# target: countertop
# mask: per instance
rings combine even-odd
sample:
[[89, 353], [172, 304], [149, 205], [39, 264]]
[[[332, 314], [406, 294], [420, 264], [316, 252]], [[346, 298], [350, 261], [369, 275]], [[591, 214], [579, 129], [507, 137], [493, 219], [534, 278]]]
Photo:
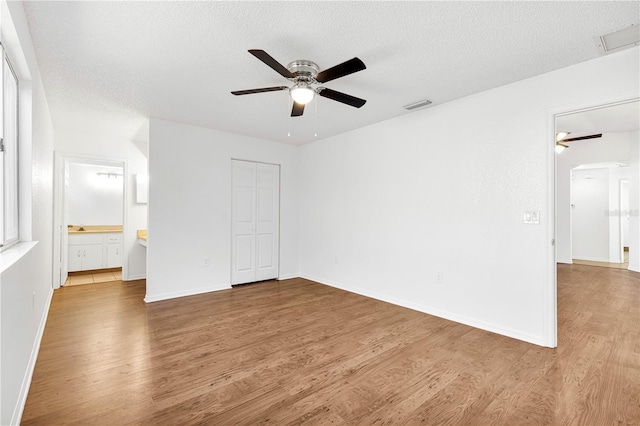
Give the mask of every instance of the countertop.
[[68, 228], [68, 234], [84, 234], [107, 233], [123, 233], [122, 225], [86, 225], [82, 227], [85, 230], [79, 230], [81, 226], [72, 226]]
[[141, 246], [147, 247], [147, 230], [145, 229], [140, 229], [142, 230], [137, 230], [137, 240], [138, 244], [143, 245]]

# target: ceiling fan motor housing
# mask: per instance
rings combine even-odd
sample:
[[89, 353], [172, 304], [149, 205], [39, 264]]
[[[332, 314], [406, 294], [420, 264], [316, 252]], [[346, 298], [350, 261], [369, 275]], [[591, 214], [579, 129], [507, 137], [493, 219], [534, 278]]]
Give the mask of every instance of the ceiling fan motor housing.
[[295, 60], [288, 64], [287, 68], [296, 78], [296, 80], [307, 80], [310, 82], [314, 81], [319, 71], [319, 66], [315, 63], [311, 61], [305, 60]]

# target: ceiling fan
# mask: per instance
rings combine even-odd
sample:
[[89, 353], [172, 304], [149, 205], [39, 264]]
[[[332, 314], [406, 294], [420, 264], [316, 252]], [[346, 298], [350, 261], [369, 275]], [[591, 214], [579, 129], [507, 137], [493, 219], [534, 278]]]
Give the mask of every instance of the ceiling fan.
[[602, 137], [602, 134], [591, 134], [593, 135], [588, 135], [580, 137], [568, 138], [564, 138], [563, 137], [562, 142], [571, 142], [575, 141], [591, 139], [598, 138]]
[[571, 132], [562, 131], [556, 134], [556, 152], [559, 153], [563, 152], [563, 150], [570, 147], [564, 143], [568, 142], [572, 142], [582, 140], [593, 139], [602, 137], [602, 134], [596, 134], [588, 135], [580, 137], [568, 138], [567, 137]]
[[305, 105], [311, 101], [317, 93], [320, 96], [358, 108], [362, 107], [367, 102], [365, 100], [321, 86], [316, 87], [316, 85], [323, 83], [366, 69], [365, 64], [357, 57], [320, 72], [317, 64], [308, 60], [296, 60], [289, 63], [286, 68], [263, 50], [257, 49], [249, 49], [250, 53], [284, 77], [293, 83], [293, 86], [279, 86], [237, 91], [232, 91], [233, 96], [276, 91], [289, 90], [293, 103], [291, 116], [294, 117], [303, 115]]

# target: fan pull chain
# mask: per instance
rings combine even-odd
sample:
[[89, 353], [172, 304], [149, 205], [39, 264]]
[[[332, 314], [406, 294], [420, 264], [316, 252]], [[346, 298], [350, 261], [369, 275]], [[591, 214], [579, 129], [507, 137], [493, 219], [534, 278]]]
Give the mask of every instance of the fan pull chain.
[[290, 96], [286, 96], [285, 98], [286, 114], [284, 114], [286, 126], [288, 131], [287, 132], [287, 137], [291, 136], [290, 126], [291, 120], [289, 116], [289, 111], [291, 110], [292, 106], [292, 100], [290, 103]]

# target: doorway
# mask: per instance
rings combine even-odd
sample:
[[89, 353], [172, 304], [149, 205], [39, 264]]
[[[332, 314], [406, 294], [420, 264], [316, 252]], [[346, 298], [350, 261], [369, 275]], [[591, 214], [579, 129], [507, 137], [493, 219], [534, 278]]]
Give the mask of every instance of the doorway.
[[280, 166], [278, 165], [239, 160], [232, 160], [232, 199], [231, 284], [236, 285], [279, 278], [279, 207], [280, 185]]
[[[627, 163], [598, 163], [580, 165], [572, 169], [570, 190], [571, 204], [571, 238], [572, 263], [577, 264], [624, 269], [628, 269], [628, 222], [624, 216], [628, 209], [628, 180], [629, 168]], [[627, 251], [625, 256], [623, 236], [623, 226], [626, 221], [627, 227]], [[627, 193], [624, 192], [622, 182], [627, 182]]]
[[620, 229], [621, 238], [620, 239], [621, 244], [622, 262], [629, 264], [629, 222], [630, 218], [629, 189], [629, 179], [620, 179], [620, 207], [619, 211]]
[[127, 279], [127, 251], [126, 247], [127, 215], [125, 202], [128, 191], [127, 167], [126, 160], [103, 158], [55, 152], [54, 161], [54, 208], [53, 285], [54, 289], [60, 288], [68, 280], [70, 272], [74, 275], [96, 272], [119, 272], [118, 276]]
[[[636, 166], [630, 167], [633, 149], [637, 149], [638, 140], [640, 102], [636, 99], [555, 115], [555, 133], [562, 136], [560, 142], [568, 147], [556, 156], [556, 262], [561, 263], [580, 263], [601, 266], [621, 267], [629, 253], [624, 247], [633, 252], [640, 249], [640, 236], [627, 234], [627, 243], [623, 242], [624, 223], [629, 223], [623, 212], [629, 212], [628, 201], [629, 186], [638, 188], [640, 178]], [[622, 205], [626, 196], [626, 208]], [[626, 182], [626, 187], [620, 182]]]

